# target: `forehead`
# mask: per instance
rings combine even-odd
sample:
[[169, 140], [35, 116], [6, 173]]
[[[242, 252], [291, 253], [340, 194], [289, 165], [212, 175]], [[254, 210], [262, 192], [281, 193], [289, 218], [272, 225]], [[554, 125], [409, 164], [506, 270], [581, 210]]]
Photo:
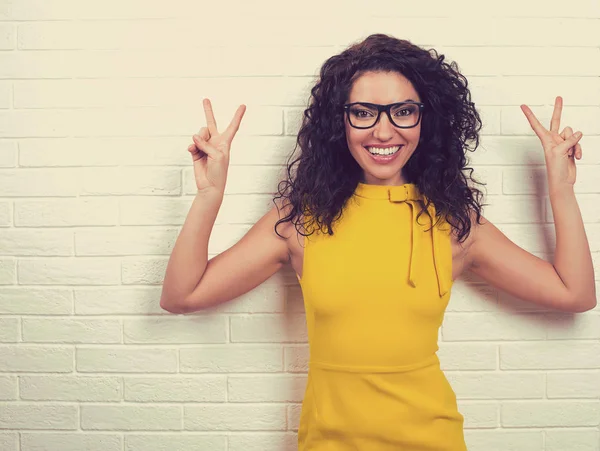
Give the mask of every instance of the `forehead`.
[[394, 72], [366, 72], [354, 81], [349, 96], [348, 102], [367, 102], [385, 104], [402, 101], [410, 99], [421, 101], [414, 87], [410, 81], [400, 73]]

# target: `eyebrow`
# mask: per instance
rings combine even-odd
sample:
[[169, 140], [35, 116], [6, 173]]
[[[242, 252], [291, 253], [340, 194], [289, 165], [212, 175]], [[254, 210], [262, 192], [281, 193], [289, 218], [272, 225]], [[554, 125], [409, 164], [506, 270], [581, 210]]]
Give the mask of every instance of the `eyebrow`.
[[[413, 99], [409, 98], [401, 101], [396, 102], [392, 102], [392, 103], [396, 103], [413, 102], [419, 102]], [[372, 102], [356, 101], [359, 103], [374, 103]]]

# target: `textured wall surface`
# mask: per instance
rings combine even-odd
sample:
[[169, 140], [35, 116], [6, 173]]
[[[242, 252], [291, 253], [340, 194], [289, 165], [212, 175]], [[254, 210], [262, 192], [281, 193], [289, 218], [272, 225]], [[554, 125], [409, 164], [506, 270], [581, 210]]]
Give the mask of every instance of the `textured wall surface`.
[[[190, 315], [172, 315], [159, 308], [161, 284], [169, 254], [195, 194], [191, 157], [186, 149], [192, 134], [205, 124], [201, 98], [210, 97], [219, 126], [225, 127], [240, 103], [248, 108], [233, 145], [226, 195], [210, 239], [210, 257], [233, 245], [267, 210], [292, 147], [314, 78], [325, 59], [371, 33], [384, 32], [439, 51], [455, 62], [466, 77], [484, 124], [479, 149], [471, 157], [476, 177], [488, 184], [484, 214], [518, 245], [543, 258], [550, 259], [555, 235], [546, 187], [543, 149], [518, 105], [526, 103], [547, 127], [556, 94], [564, 97], [563, 123], [584, 132], [575, 188], [599, 278], [600, 263], [600, 2], [585, 0], [533, 2], [510, 0], [499, 2], [301, 1], [218, 2], [183, 0], [160, 2], [136, 0], [0, 0], [0, 451], [197, 451], [293, 451], [307, 371], [306, 328], [300, 288], [289, 265], [253, 291], [219, 307]], [[440, 360], [458, 398], [470, 451], [600, 451], [600, 308], [579, 315], [546, 311], [513, 298], [466, 274], [455, 286], [440, 336]]]

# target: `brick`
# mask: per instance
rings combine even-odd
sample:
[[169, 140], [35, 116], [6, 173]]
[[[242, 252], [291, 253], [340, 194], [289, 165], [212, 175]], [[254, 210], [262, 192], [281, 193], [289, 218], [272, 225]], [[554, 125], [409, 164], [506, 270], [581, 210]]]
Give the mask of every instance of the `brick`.
[[19, 333], [20, 329], [19, 324], [19, 318], [4, 318], [0, 317], [0, 342], [7, 343], [14, 343], [19, 341]]
[[5, 429], [27, 429], [25, 430], [38, 429], [75, 430], [78, 426], [78, 420], [77, 407], [74, 405], [56, 405], [36, 403], [22, 403], [18, 404], [8, 403], [0, 403], [0, 428]]
[[536, 313], [524, 314], [502, 315], [498, 313], [450, 313], [445, 316], [442, 331], [444, 341], [501, 340], [531, 340], [542, 339], [546, 337], [546, 327], [536, 317]]
[[142, 287], [136, 288], [122, 287], [79, 288], [73, 290], [74, 297], [75, 313], [79, 315], [135, 314], [139, 315], [160, 314], [167, 314], [160, 306], [161, 287]]
[[126, 166], [138, 166], [142, 160], [145, 166], [153, 167], [158, 166], [191, 164], [191, 159], [189, 153], [186, 149], [194, 130], [190, 130], [190, 137], [96, 137], [92, 140], [83, 137], [77, 138], [31, 138], [19, 140], [19, 164], [23, 167], [85, 167], [121, 165]]
[[592, 312], [586, 312], [586, 314], [579, 314], [575, 315], [566, 313], [555, 313], [547, 314], [548, 339], [600, 339], [600, 314]]
[[546, 451], [560, 451], [568, 449], [575, 451], [595, 450], [600, 449], [600, 431], [596, 430], [589, 430], [579, 429], [575, 430], [561, 429], [547, 429], [545, 432], [545, 439]]
[[501, 407], [501, 418], [502, 426], [507, 427], [550, 427], [597, 426], [600, 422], [600, 401], [550, 401], [546, 400], [544, 401], [504, 401]]
[[[598, 122], [600, 118], [600, 112], [596, 106], [578, 106], [568, 105], [565, 100], [562, 114], [560, 132], [567, 125], [573, 124], [574, 131], [582, 130], [584, 134], [597, 134], [600, 129]], [[523, 134], [528, 135], [537, 136], [523, 113], [519, 114], [515, 114], [514, 107], [502, 107], [502, 134], [507, 135]], [[550, 97], [543, 107], [530, 106], [530, 108], [541, 123], [548, 129], [552, 115], [554, 106], [554, 98]], [[596, 57], [589, 60], [578, 76], [590, 75], [594, 72], [598, 73], [600, 70], [600, 58]], [[590, 49], [580, 48], [574, 53], [589, 54]], [[551, 75], [562, 75], [560, 68], [556, 73], [549, 70], [544, 74]], [[538, 138], [538, 147], [543, 154], [543, 148]], [[564, 75], [576, 75], [570, 72], [570, 67]], [[541, 56], [549, 49], [545, 49]]]
[[145, 406], [125, 405], [83, 405], [80, 407], [81, 413], [81, 428], [84, 430], [113, 430], [115, 429], [129, 431], [142, 430], [152, 430], [156, 431], [169, 430], [181, 430], [181, 408], [178, 406], [157, 406], [149, 405]]
[[228, 376], [228, 402], [302, 402], [306, 386], [306, 376], [272, 375], [264, 375], [260, 376]]
[[541, 223], [545, 222], [545, 201], [536, 196], [488, 196], [486, 202], [490, 204], [485, 206], [485, 217], [494, 224], [505, 223]]
[[67, 315], [73, 313], [73, 298], [71, 289], [57, 288], [42, 288], [28, 287], [25, 289], [21, 287], [0, 287], [0, 314], [39, 315], [39, 314], [48, 315]]
[[473, 183], [474, 186], [482, 192], [484, 196], [491, 195], [496, 195], [502, 193], [502, 173], [495, 168], [484, 166], [475, 166], [471, 166], [474, 170], [472, 178], [478, 182], [485, 183], [485, 185], [481, 185]]
[[159, 435], [155, 434], [145, 434], [129, 433], [125, 435], [125, 451], [164, 451], [169, 449], [173, 449], [189, 451], [228, 451], [227, 442], [228, 438], [224, 435], [202, 434], [196, 433], [174, 434], [164, 433]]
[[55, 169], [49, 170], [19, 169], [17, 170], [8, 170], [2, 171], [2, 176], [0, 179], [0, 187], [4, 196], [11, 197], [21, 197], [34, 196], [38, 197], [59, 196], [73, 196], [77, 195], [78, 188], [77, 173], [75, 169]]
[[83, 170], [82, 177], [81, 194], [86, 195], [171, 195], [180, 193], [180, 173], [178, 169], [136, 168], [89, 168]]
[[14, 229], [4, 230], [0, 238], [0, 247], [5, 255], [28, 256], [68, 256], [73, 255], [74, 250], [73, 241], [73, 233], [69, 230], [49, 230], [31, 229], [21, 230], [13, 228]]
[[195, 347], [188, 347], [179, 349], [180, 371], [186, 373], [232, 373], [277, 372], [282, 371], [282, 350], [280, 346], [258, 345], [244, 345], [229, 344], [225, 345], [210, 345]]
[[545, 377], [543, 373], [521, 373], [499, 372], [455, 372], [449, 371], [445, 373], [458, 398], [465, 399], [519, 399], [542, 398], [545, 396]]
[[227, 318], [223, 316], [180, 315], [160, 318], [130, 319], [124, 319], [124, 335], [125, 343], [155, 343], [159, 344], [172, 343], [225, 343], [227, 336]]
[[0, 345], [0, 372], [45, 372], [68, 373], [73, 371], [73, 349], [68, 347], [20, 345]]
[[453, 286], [451, 297], [446, 310], [448, 312], [473, 312], [492, 311], [496, 310], [496, 305], [498, 296], [498, 292], [494, 287], [486, 285], [479, 285], [462, 283]]
[[497, 368], [497, 345], [493, 344], [479, 343], [452, 343], [440, 342], [438, 354], [440, 361], [442, 370], [492, 370]]
[[[595, 101], [593, 95], [600, 95], [600, 81], [595, 77], [587, 77], [575, 76], [571, 77], [559, 76], [529, 77], [525, 76], [513, 76], [509, 77], [470, 77], [469, 86], [474, 85], [471, 90], [475, 103], [479, 105], [506, 105], [512, 108], [516, 115], [526, 119], [520, 108], [521, 103], [534, 108], [545, 105], [555, 100], [548, 92], [559, 92], [565, 100], [565, 105], [568, 109], [571, 105], [593, 105]], [[593, 20], [588, 21], [568, 21], [572, 24], [578, 24], [584, 26], [584, 31], [588, 27], [593, 26]], [[537, 22], [532, 18], [525, 19], [510, 19], [509, 23]], [[501, 39], [512, 38], [519, 35], [511, 33], [502, 33]], [[552, 23], [552, 20], [541, 20], [536, 23]], [[535, 35], [527, 35], [537, 40], [539, 36], [536, 31]], [[521, 40], [527, 38], [524, 34], [516, 38]], [[535, 143], [539, 144], [539, 139], [535, 135]], [[537, 29], [541, 32], [548, 31], [548, 29]], [[494, 18], [499, 23], [503, 22]], [[528, 32], [524, 29], [519, 31]]]
[[[535, 166], [528, 168], [505, 168], [503, 171], [503, 190], [504, 194], [535, 194], [539, 196], [548, 196], [547, 170], [545, 166]], [[598, 165], [577, 165], [577, 182], [574, 186], [574, 190], [575, 194], [598, 193], [599, 189], [594, 178], [598, 171]]]
[[298, 441], [297, 434], [291, 433], [254, 433], [250, 434], [236, 434], [229, 437], [229, 446], [228, 451], [296, 451], [298, 448]]
[[24, 200], [15, 202], [15, 225], [21, 227], [54, 227], [77, 226], [116, 226], [118, 219], [118, 201], [114, 199], [78, 199], [51, 199], [40, 201], [30, 201]]
[[306, 345], [300, 345], [296, 346], [284, 346], [284, 367], [286, 372], [307, 372], [309, 365], [309, 347]]
[[17, 34], [15, 25], [11, 23], [0, 23], [0, 50], [11, 50], [15, 48]]
[[80, 431], [69, 433], [21, 432], [21, 437], [22, 449], [29, 451], [79, 451], [83, 450], [90, 451], [121, 451], [122, 447], [121, 438], [119, 434], [96, 433], [90, 434]]
[[[59, 137], [69, 135], [69, 125], [70, 119], [68, 113], [64, 111], [38, 110], [10, 110], [0, 111], [0, 138], [42, 137]], [[37, 180], [40, 188], [51, 188], [55, 189], [60, 186], [47, 185]], [[0, 66], [3, 59], [0, 53]], [[0, 78], [2, 78], [2, 70], [0, 70]]]
[[16, 167], [17, 155], [17, 142], [10, 140], [0, 140], [0, 168], [12, 168]]
[[552, 371], [547, 373], [547, 398], [596, 398], [600, 397], [600, 371], [588, 370], [579, 370], [579, 372], [572, 372]]
[[[12, 104], [12, 86], [10, 82], [0, 81], [0, 109], [7, 109], [11, 108]], [[2, 38], [1, 33], [0, 36], [0, 47], [2, 44], [1, 40]], [[2, 26], [0, 23], [0, 33], [2, 32]]]
[[498, 428], [499, 424], [499, 412], [500, 406], [494, 402], [472, 401], [458, 400], [458, 410], [464, 417], [464, 429]]
[[120, 402], [122, 398], [121, 379], [117, 377], [73, 376], [62, 375], [60, 376], [19, 376], [19, 391], [21, 399], [35, 401], [71, 401], [75, 402], [110, 401]]
[[[0, 284], [4, 285], [15, 284], [17, 283], [17, 272], [16, 268], [17, 264], [17, 260], [13, 258], [0, 258]], [[6, 304], [8, 300], [4, 299], [0, 297], [0, 309]], [[0, 294], [5, 288], [0, 287]]]
[[168, 260], [167, 256], [161, 258], [143, 257], [130, 257], [121, 259], [122, 282], [124, 285], [133, 284], [141, 284], [145, 285], [152, 284], [163, 284]]
[[277, 315], [265, 315], [239, 316], [231, 317], [231, 342], [253, 342], [257, 343], [264, 342], [305, 342], [308, 340], [304, 315], [289, 314], [284, 319]]
[[219, 431], [268, 431], [285, 430], [285, 405], [251, 404], [225, 404], [184, 405], [184, 430]]
[[[500, 136], [490, 136], [486, 135], [481, 137], [480, 141], [480, 145], [476, 151], [469, 155], [474, 165], [490, 165], [523, 166], [528, 167], [538, 165], [545, 165], [545, 161], [542, 146], [537, 136], [514, 136], [510, 135]], [[600, 164], [600, 156], [593, 152], [588, 152], [585, 150], [596, 148], [600, 142], [600, 137], [586, 135], [580, 141], [583, 151], [583, 155], [582, 160], [578, 160], [577, 166], [586, 165], [595, 165]], [[539, 83], [539, 78], [532, 78], [533, 81]]]
[[[18, 399], [18, 382], [16, 376], [4, 375], [0, 375], [0, 400], [5, 401], [10, 401]], [[0, 442], [1, 444], [1, 437]]]
[[111, 373], [115, 372], [122, 373], [144, 373], [148, 372], [155, 373], [175, 373], [177, 370], [177, 357], [175, 349], [167, 349], [147, 347], [121, 346], [123, 347], [104, 347], [100, 348], [96, 347], [78, 347], [76, 353], [77, 371], [87, 373]]
[[535, 431], [505, 430], [497, 429], [495, 430], [469, 430], [465, 431], [465, 440], [469, 451], [509, 450], [544, 451], [544, 431]]
[[24, 318], [22, 321], [23, 337], [23, 341], [28, 342], [80, 343], [92, 343], [101, 344], [122, 343], [122, 328], [120, 319], [98, 319], [76, 318], [55, 318]]
[[504, 370], [515, 369], [523, 370], [528, 369], [548, 369], [552, 370], [565, 369], [593, 369], [600, 368], [600, 343], [568, 341], [548, 341], [539, 343], [513, 343], [500, 345], [500, 368]]
[[227, 400], [227, 385], [225, 376], [190, 376], [186, 377], [179, 376], [175, 377], [124, 377], [124, 400], [134, 402], [178, 402], [182, 403], [193, 402], [223, 402]]
[[100, 257], [70, 258], [49, 257], [27, 260], [21, 259], [18, 266], [19, 282], [23, 284], [68, 285], [114, 285], [120, 283], [120, 263], [117, 259]]
[[19, 446], [19, 434], [15, 432], [0, 432], [0, 449], [7, 451], [20, 451]]
[[165, 230], [166, 229], [150, 230], [146, 227], [121, 227], [115, 228], [98, 228], [75, 231], [75, 251], [77, 255], [86, 256], [109, 256], [132, 255], [169, 255], [175, 243], [179, 231], [175, 229]]

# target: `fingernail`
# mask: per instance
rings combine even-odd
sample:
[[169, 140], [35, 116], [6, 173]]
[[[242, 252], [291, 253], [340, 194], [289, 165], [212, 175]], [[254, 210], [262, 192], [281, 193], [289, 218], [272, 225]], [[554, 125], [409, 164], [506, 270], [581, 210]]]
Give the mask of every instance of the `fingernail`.
[[582, 133], [580, 132], [576, 132], [575, 135], [578, 139], [580, 136], [582, 136]]

